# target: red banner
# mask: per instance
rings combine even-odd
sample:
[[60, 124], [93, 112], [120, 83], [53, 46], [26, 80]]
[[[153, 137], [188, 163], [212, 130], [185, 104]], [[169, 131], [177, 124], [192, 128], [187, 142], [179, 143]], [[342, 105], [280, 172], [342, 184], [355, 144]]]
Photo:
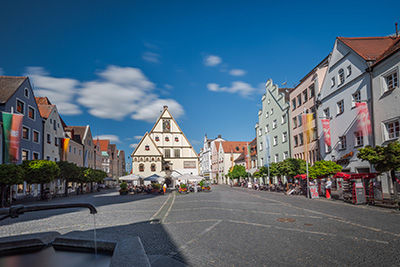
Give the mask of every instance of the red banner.
[[356, 107], [358, 110], [358, 119], [357, 123], [358, 127], [358, 131], [362, 132], [365, 136], [370, 135], [372, 132], [371, 122], [368, 109], [367, 103], [355, 103]]
[[325, 143], [327, 146], [331, 146], [331, 141], [330, 124], [330, 120], [328, 119], [323, 119], [321, 120], [324, 133], [324, 137]]
[[9, 151], [11, 162], [15, 164], [19, 161], [20, 157], [20, 152], [19, 154], [20, 146], [21, 135], [22, 129], [23, 115], [15, 114], [13, 114], [10, 136], [10, 144]]

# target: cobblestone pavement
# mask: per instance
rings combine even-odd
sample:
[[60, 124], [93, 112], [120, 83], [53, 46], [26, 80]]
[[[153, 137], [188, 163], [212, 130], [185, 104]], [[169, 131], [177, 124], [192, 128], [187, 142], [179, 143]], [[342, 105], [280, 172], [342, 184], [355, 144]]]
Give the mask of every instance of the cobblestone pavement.
[[[51, 203], [62, 202], [90, 202], [97, 207], [99, 213], [95, 216], [97, 231], [123, 235], [136, 235], [140, 237], [148, 255], [163, 255], [190, 266], [363, 266], [400, 266], [400, 213], [393, 210], [368, 206], [357, 206], [339, 201], [322, 199], [312, 200], [299, 196], [287, 196], [281, 193], [267, 192], [219, 185], [213, 187], [213, 192], [181, 195], [174, 193], [163, 195], [135, 195], [119, 196], [117, 191], [108, 190], [98, 193], [51, 200]], [[87, 209], [69, 209], [26, 214], [17, 219], [0, 221], [0, 236], [14, 235], [47, 231], [57, 231], [63, 234], [72, 231], [93, 231], [94, 217]]]

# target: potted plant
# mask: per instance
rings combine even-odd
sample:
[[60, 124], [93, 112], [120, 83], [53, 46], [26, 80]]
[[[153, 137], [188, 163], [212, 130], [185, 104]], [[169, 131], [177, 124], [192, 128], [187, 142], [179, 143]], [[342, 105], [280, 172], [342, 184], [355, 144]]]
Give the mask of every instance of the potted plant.
[[152, 183], [152, 185], [153, 191], [151, 191], [155, 194], [161, 193], [160, 192], [161, 185], [158, 183]]
[[128, 186], [126, 182], [122, 182], [120, 185], [120, 191], [119, 189], [120, 195], [127, 195], [128, 193]]
[[186, 184], [181, 184], [179, 189], [179, 193], [188, 193], [187, 187]]

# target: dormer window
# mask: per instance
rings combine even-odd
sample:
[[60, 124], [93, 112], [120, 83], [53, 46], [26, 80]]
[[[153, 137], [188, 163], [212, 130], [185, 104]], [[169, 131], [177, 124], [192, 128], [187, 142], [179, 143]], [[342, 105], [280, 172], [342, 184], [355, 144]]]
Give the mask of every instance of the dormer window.
[[150, 146], [149, 145], [145, 145], [145, 150], [148, 151], [150, 150]]

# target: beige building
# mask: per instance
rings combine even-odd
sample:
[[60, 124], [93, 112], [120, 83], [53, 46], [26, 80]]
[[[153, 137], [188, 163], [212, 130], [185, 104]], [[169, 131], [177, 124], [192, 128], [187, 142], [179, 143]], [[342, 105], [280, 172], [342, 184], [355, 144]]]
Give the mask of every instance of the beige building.
[[69, 126], [65, 127], [65, 130], [70, 137], [72, 139], [76, 142], [82, 144], [83, 146], [83, 166], [86, 167], [90, 168], [95, 169], [95, 165], [94, 160], [95, 160], [94, 151], [94, 146], [93, 139], [89, 125], [85, 126]]
[[157, 174], [164, 177], [167, 173], [174, 172], [180, 174], [192, 174], [197, 175], [198, 173], [199, 162], [197, 154], [188, 140], [169, 111], [167, 106], [164, 106], [164, 110], [158, 119], [150, 132], [145, 134], [139, 144], [131, 155], [132, 159], [132, 163], [133, 173], [145, 177], [149, 176], [153, 174]]
[[[291, 123], [291, 136], [292, 140], [291, 145], [292, 158], [301, 159], [306, 160], [306, 154], [308, 157], [308, 162], [312, 165], [319, 160], [319, 144], [318, 144], [316, 112], [316, 100], [324, 80], [328, 65], [328, 57], [321, 62], [300, 81], [300, 82], [290, 93], [291, 113], [290, 111]], [[313, 114], [313, 118], [310, 125], [311, 131], [309, 138], [307, 141], [304, 124], [304, 119], [302, 116], [304, 113], [309, 114]]]

